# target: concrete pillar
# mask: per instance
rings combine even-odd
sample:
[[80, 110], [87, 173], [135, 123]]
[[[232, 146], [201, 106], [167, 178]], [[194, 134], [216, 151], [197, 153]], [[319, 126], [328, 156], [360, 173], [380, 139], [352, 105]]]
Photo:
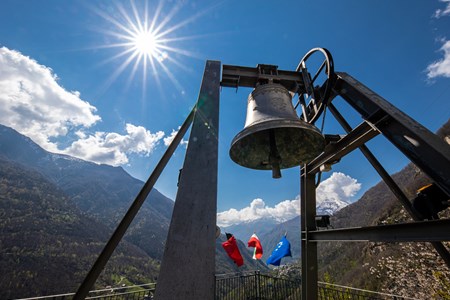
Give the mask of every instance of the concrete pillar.
[[215, 287], [215, 243], [217, 200], [218, 143], [219, 109], [219, 98], [221, 65], [220, 61], [207, 61], [205, 69], [185, 159], [179, 182], [178, 190], [156, 289], [156, 300], [196, 299], [214, 299]]

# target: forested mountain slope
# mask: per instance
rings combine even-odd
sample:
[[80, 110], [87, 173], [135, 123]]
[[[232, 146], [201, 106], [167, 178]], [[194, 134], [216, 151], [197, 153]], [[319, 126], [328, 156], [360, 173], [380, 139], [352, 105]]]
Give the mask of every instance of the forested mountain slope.
[[[2, 275], [0, 279], [0, 299], [4, 299], [70, 292], [77, 288], [97, 257], [111, 233], [110, 229], [79, 210], [61, 190], [39, 173], [23, 167], [15, 163], [0, 158], [0, 267]], [[158, 262], [149, 257], [145, 252], [130, 243], [122, 242], [99, 279], [96, 286], [114, 285], [119, 279], [119, 274], [125, 274], [128, 279], [136, 283], [153, 281], [158, 272]]]

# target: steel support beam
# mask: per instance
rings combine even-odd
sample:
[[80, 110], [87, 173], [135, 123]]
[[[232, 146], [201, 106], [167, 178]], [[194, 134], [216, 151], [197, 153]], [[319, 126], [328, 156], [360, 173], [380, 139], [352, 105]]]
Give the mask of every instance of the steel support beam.
[[450, 222], [449, 218], [444, 220], [440, 220], [424, 221], [408, 223], [363, 227], [326, 230], [309, 232], [309, 240], [318, 242], [327, 241], [359, 241], [382, 242], [425, 242], [446, 241], [450, 241]]
[[185, 159], [181, 175], [173, 213], [167, 239], [156, 290], [156, 300], [187, 299], [215, 299], [215, 243], [217, 200], [218, 143], [220, 77], [221, 69], [221, 63], [217, 61], [207, 61], [201, 87]]
[[[223, 65], [221, 86], [237, 88], [240, 86], [254, 88], [260, 80], [271, 81], [282, 84], [285, 87], [292, 92], [296, 92], [300, 89], [304, 88], [302, 73], [301, 72], [278, 70], [278, 66], [266, 65], [258, 65], [256, 68], [230, 65]], [[269, 69], [273, 72], [265, 72], [265, 69]]]
[[318, 296], [318, 273], [317, 250], [317, 244], [310, 241], [310, 232], [315, 231], [316, 229], [315, 219], [316, 213], [316, 198], [315, 175], [308, 172], [307, 165], [302, 169], [301, 178], [301, 238], [301, 245], [302, 279], [302, 300], [316, 300]]
[[362, 115], [363, 119], [370, 121], [372, 117], [386, 116], [385, 121], [376, 125], [377, 129], [395, 146], [402, 152], [417, 166], [422, 170], [443, 190], [450, 196], [450, 146], [437, 136], [398, 109], [380, 96], [346, 73], [337, 73], [337, 79], [335, 87], [335, 92], [345, 99], [352, 107]]
[[[377, 172], [393, 193], [402, 204], [403, 206], [414, 220], [418, 221], [420, 220], [416, 215], [416, 214], [413, 210], [411, 202], [409, 200], [403, 192], [398, 186], [389, 174], [368, 148], [364, 144], [358, 147], [362, 153]], [[352, 131], [351, 127], [340, 113], [331, 102], [328, 106], [329, 110], [344, 129], [348, 134]]]
[[[393, 179], [384, 168], [368, 148], [368, 147], [362, 144], [359, 148], [362, 153], [377, 172], [383, 180], [388, 187], [400, 202], [412, 218], [413, 220], [417, 221], [421, 220], [413, 208], [411, 203], [407, 196], [403, 192]], [[439, 241], [434, 241], [436, 242], [431, 242], [432, 245], [444, 261], [450, 269], [450, 254], [446, 247]], [[347, 133], [353, 131], [351, 127], [331, 102], [328, 106], [330, 111], [336, 119], [341, 125]]]
[[338, 141], [334, 143], [329, 143], [326, 147], [323, 153], [321, 154], [308, 164], [308, 173], [317, 173], [322, 165], [329, 163], [331, 164], [336, 162], [346, 155], [359, 147], [371, 139], [379, 134], [373, 125], [366, 122], [364, 122], [350, 132], [345, 136]]

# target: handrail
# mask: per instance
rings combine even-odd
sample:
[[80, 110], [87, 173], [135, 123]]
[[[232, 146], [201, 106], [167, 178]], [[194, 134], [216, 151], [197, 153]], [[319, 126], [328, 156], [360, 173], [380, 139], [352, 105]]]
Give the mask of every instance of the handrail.
[[372, 291], [364, 289], [362, 289], [351, 287], [335, 284], [324, 282], [318, 281], [319, 284], [329, 286], [337, 287], [345, 289], [353, 290], [354, 291], [358, 291], [380, 295], [392, 297], [397, 297], [404, 300], [420, 300], [420, 299], [408, 297], [406, 296], [402, 296], [391, 294], [379, 292]]
[[[401, 296], [387, 293], [373, 291], [336, 284], [319, 281], [319, 295], [321, 290], [326, 292], [337, 291], [339, 293], [359, 293], [370, 294], [374, 296], [367, 295], [355, 294], [362, 298], [357, 299], [365, 299], [362, 297], [366, 297], [369, 299], [387, 299], [384, 297], [388, 297], [391, 299], [414, 300], [418, 300], [420, 299], [405, 296]], [[119, 287], [109, 288], [90, 291], [89, 296], [85, 299], [111, 299], [114, 297], [126, 295], [141, 294], [150, 291], [154, 291], [156, 287], [156, 283], [148, 283], [139, 285]], [[262, 273], [259, 271], [250, 271], [220, 274], [216, 274], [216, 284], [224, 281], [231, 280], [238, 277], [255, 278], [259, 278], [262, 276], [266, 278], [280, 280], [284, 282], [295, 282], [294, 280], [286, 278], [278, 277], [265, 273], [267, 274]], [[18, 300], [43, 300], [58, 299], [67, 300], [72, 299], [75, 293], [65, 293], [67, 294], [62, 294], [15, 299]], [[143, 288], [142, 290], [134, 291], [125, 291], [136, 288]], [[111, 293], [100, 295], [95, 295], [96, 293], [109, 292]], [[333, 299], [331, 294], [325, 299]], [[257, 285], [259, 290], [264, 287]], [[121, 291], [118, 293], [113, 291], [119, 290]], [[216, 295], [216, 299], [220, 299], [220, 297]], [[253, 284], [250, 288], [254, 288]], [[263, 289], [267, 289], [266, 285]], [[258, 291], [259, 294], [262, 291]]]
[[[113, 292], [117, 290], [121, 290], [122, 291], [137, 288], [144, 288], [144, 290], [138, 291], [119, 293], [114, 293], [115, 296], [120, 295], [136, 293], [150, 290], [154, 290], [156, 286], [156, 283], [145, 283], [147, 284], [133, 285], [134, 286], [114, 287], [89, 291], [89, 295], [104, 292]], [[32, 297], [15, 299], [18, 300], [31, 300], [52, 299], [56, 298], [67, 299], [71, 299], [75, 295], [74, 291], [73, 293], [68, 293], [52, 295], [44, 296]], [[106, 297], [109, 295], [102, 295], [100, 296], [89, 296], [85, 299], [92, 299]]]

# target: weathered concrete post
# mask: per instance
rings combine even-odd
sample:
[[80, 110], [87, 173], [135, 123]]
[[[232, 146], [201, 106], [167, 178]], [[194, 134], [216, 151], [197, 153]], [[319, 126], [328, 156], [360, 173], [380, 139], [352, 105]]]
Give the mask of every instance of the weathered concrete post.
[[219, 110], [219, 97], [221, 65], [220, 61], [207, 61], [205, 69], [185, 159], [179, 182], [178, 190], [156, 289], [156, 300], [194, 299], [214, 299], [215, 283], [215, 243], [217, 200], [218, 142]]

